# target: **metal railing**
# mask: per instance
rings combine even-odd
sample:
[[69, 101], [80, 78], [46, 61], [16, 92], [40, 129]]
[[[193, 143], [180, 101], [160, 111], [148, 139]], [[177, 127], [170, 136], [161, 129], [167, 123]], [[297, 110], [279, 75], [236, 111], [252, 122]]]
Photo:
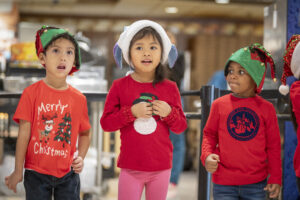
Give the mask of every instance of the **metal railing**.
[[[201, 100], [201, 114], [196, 112], [185, 112], [185, 115], [188, 120], [201, 120], [200, 127], [201, 132], [200, 139], [199, 151], [199, 155], [201, 155], [201, 147], [203, 136], [202, 137], [203, 130], [209, 115], [211, 105], [214, 99], [229, 93], [231, 91], [221, 90], [212, 86], [202, 86], [201, 90], [187, 91], [182, 91], [180, 96], [194, 96], [199, 97], [199, 100]], [[210, 175], [206, 171], [204, 166], [199, 161], [198, 172], [198, 189], [197, 200], [210, 200], [210, 182], [211, 184]], [[107, 93], [83, 93], [86, 97], [88, 101], [97, 101], [102, 103], [106, 100]], [[270, 99], [287, 98], [280, 94], [277, 90], [263, 90], [260, 95], [261, 96], [266, 99]], [[95, 123], [95, 129], [101, 132], [99, 127], [100, 127], [99, 121], [100, 117], [100, 113], [96, 113], [101, 109], [98, 104], [96, 109], [94, 110], [93, 115], [98, 115], [94, 119], [93, 123]], [[20, 98], [21, 93], [0, 92], [0, 98]], [[96, 186], [101, 187], [102, 171], [100, 167], [98, 167], [97, 172], [97, 181]], [[288, 114], [277, 114], [278, 120], [290, 120], [290, 115]], [[102, 149], [102, 140], [100, 136], [98, 140], [98, 149]], [[99, 154], [97, 160], [97, 161], [101, 163], [101, 154]]]

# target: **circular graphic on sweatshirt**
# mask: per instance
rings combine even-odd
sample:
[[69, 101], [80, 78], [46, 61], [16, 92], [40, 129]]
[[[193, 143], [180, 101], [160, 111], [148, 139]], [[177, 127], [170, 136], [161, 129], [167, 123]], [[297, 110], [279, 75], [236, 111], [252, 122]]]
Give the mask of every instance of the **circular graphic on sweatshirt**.
[[[139, 133], [143, 135], [147, 135], [152, 133], [156, 130], [157, 124], [155, 118], [151, 117], [149, 118], [137, 118], [134, 122], [134, 129]], [[141, 93], [139, 97], [140, 98], [135, 99], [133, 103], [133, 105], [141, 102], [146, 102], [151, 104], [152, 107], [152, 101], [156, 100], [159, 98], [155, 95], [150, 93]]]
[[256, 113], [252, 110], [246, 107], [241, 107], [232, 111], [229, 116], [227, 120], [227, 128], [230, 135], [237, 140], [242, 141], [247, 141], [253, 139], [257, 134], [259, 127], [259, 119]]
[[153, 133], [156, 129], [157, 125], [156, 120], [152, 117], [150, 118], [139, 118], [134, 121], [134, 129], [139, 133], [143, 135], [147, 135]]

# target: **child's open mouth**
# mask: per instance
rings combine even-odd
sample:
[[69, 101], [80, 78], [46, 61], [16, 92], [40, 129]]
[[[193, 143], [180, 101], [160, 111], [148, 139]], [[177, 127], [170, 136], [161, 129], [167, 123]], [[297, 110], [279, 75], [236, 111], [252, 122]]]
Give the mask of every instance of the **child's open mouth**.
[[143, 60], [142, 63], [147, 64], [149, 64], [153, 62], [150, 60]]
[[63, 66], [58, 66], [57, 69], [62, 70], [63, 70], [67, 67]]

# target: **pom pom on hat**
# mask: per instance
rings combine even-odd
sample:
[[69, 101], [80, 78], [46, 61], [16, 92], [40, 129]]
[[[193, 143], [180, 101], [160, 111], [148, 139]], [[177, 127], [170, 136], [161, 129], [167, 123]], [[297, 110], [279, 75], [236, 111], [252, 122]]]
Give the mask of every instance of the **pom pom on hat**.
[[281, 80], [282, 84], [279, 88], [279, 92], [284, 95], [286, 95], [289, 93], [289, 89], [292, 83], [298, 79], [295, 79], [300, 77], [293, 78], [289, 77], [294, 77], [294, 75], [299, 76], [300, 69], [298, 68], [296, 64], [294, 64], [297, 59], [300, 55], [300, 48], [299, 43], [300, 39], [300, 35], [293, 35], [288, 42], [286, 48], [285, 53], [283, 58], [284, 60], [284, 66], [282, 75]]
[[[167, 63], [168, 60], [169, 67], [173, 67], [173, 65], [174, 65], [178, 55], [176, 47], [171, 42], [167, 34], [161, 25], [153, 21], [147, 20], [140, 20], [133, 23], [130, 26], [126, 26], [120, 36], [116, 44], [115, 44], [113, 52], [114, 58], [117, 64], [121, 69], [122, 67], [122, 56], [127, 63], [127, 64], [131, 65], [129, 55], [129, 49], [130, 43], [134, 36], [141, 30], [146, 27], [150, 27], [154, 29], [160, 36], [162, 40], [163, 45], [162, 54], [162, 63]], [[130, 66], [133, 67], [135, 66]]]
[[289, 92], [289, 86], [287, 85], [280, 85], [279, 90], [279, 92], [283, 95], [287, 95]]

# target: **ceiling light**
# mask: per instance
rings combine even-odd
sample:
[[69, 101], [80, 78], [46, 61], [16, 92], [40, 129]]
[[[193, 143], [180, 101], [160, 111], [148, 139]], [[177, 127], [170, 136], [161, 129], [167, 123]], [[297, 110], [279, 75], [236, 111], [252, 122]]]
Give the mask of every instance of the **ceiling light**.
[[165, 10], [166, 13], [173, 13], [171, 14], [176, 13], [178, 12], [178, 8], [176, 7], [166, 7]]
[[216, 3], [221, 4], [227, 4], [231, 1], [229, 0], [215, 0]]

